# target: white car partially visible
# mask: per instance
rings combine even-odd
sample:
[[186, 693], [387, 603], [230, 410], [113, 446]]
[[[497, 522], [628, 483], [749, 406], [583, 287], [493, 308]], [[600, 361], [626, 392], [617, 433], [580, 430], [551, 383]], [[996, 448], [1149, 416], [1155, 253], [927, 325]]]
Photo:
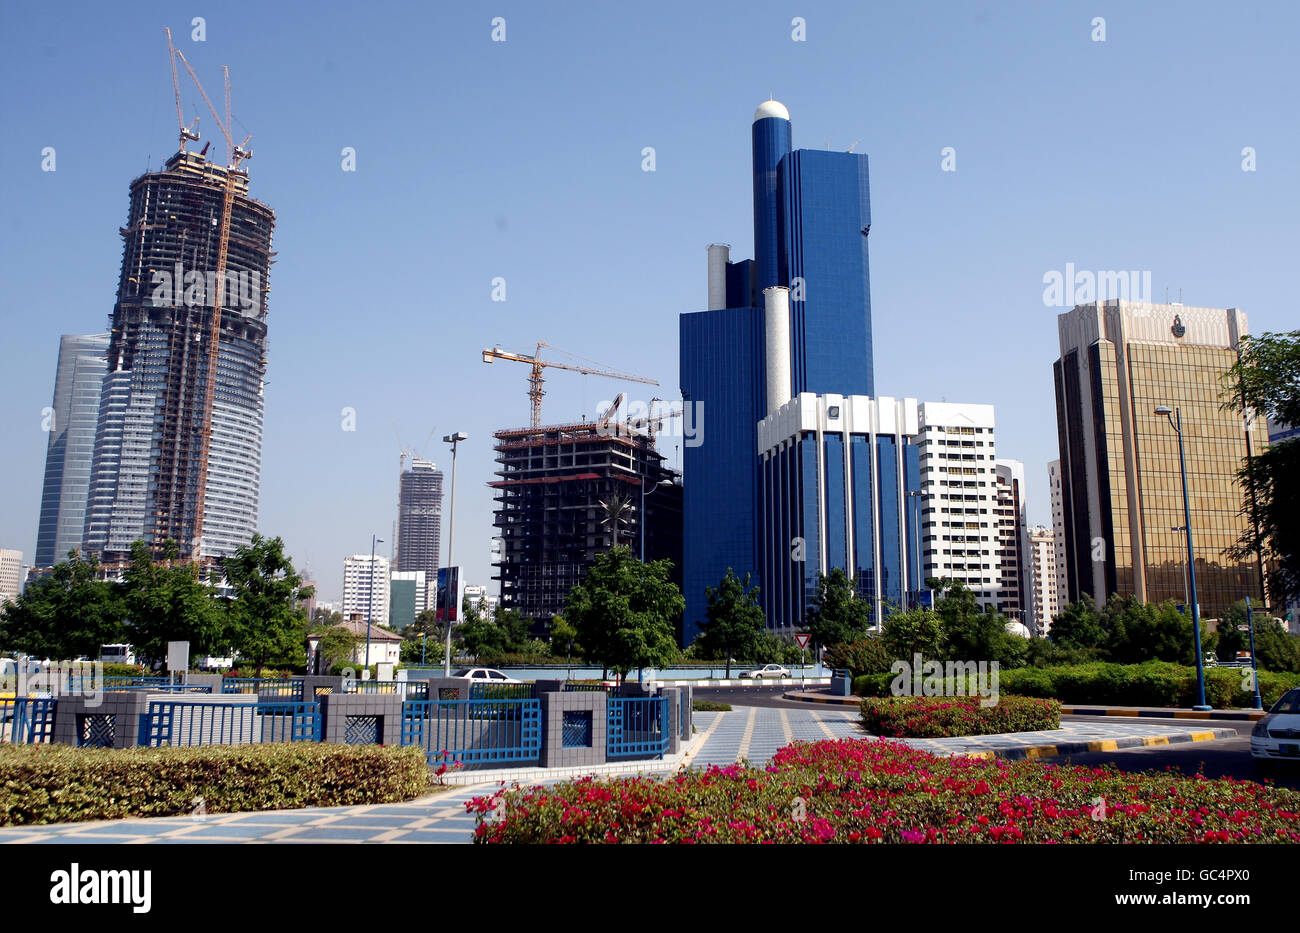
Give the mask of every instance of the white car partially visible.
[[1300, 688], [1296, 688], [1283, 695], [1264, 717], [1257, 721], [1251, 733], [1251, 754], [1258, 767], [1264, 769], [1279, 761], [1289, 761], [1300, 764]]
[[510, 677], [498, 670], [486, 668], [466, 668], [454, 672], [452, 676], [459, 678], [465, 678], [478, 682], [498, 684], [519, 684], [523, 682]]

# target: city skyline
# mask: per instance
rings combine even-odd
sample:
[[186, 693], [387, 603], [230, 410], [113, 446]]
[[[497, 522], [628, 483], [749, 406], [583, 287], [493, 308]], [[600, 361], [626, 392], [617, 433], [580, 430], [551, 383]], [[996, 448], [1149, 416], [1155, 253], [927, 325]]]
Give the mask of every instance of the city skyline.
[[[1297, 15], [1284, 7], [1212, 28], [1212, 13], [1141, 10], [1111, 20], [1104, 44], [1089, 38], [1092, 9], [975, 13], [953, 8], [952, 22], [914, 22], [905, 9], [809, 11], [806, 45], [791, 41], [790, 15], [771, 8], [737, 23], [729, 12], [612, 13], [597, 22], [576, 14], [507, 12], [508, 42], [492, 44], [489, 9], [458, 10], [384, 39], [330, 9], [301, 23], [272, 11], [263, 39], [234, 34], [227, 14], [210, 18], [204, 44], [176, 35], [206, 81], [227, 61], [237, 86], [236, 115], [256, 135], [255, 190], [279, 215], [263, 465], [261, 531], [284, 537], [297, 566], [313, 569], [328, 600], [341, 595], [341, 558], [362, 549], [372, 527], [387, 528], [395, 511], [392, 427], [463, 429], [456, 553], [471, 583], [490, 580], [492, 431], [527, 423], [523, 375], [480, 366], [481, 346], [523, 349], [540, 339], [675, 386], [678, 313], [698, 309], [703, 243], [731, 240], [736, 256], [752, 254], [739, 222], [753, 193], [732, 167], [748, 157], [745, 127], [755, 102], [773, 94], [796, 112], [804, 142], [869, 153], [873, 164], [873, 236], [872, 327], [877, 385], [915, 398], [961, 398], [997, 407], [999, 452], [1025, 462], [1032, 523], [1049, 522], [1046, 463], [1056, 457], [1050, 362], [1057, 357], [1055, 315], [1068, 308], [1045, 306], [1044, 277], [1057, 270], [1147, 270], [1158, 300], [1167, 286], [1191, 305], [1242, 308], [1256, 333], [1295, 327], [1283, 290], [1300, 181], [1283, 154], [1295, 151], [1296, 127], [1274, 118], [1284, 100], [1278, 78]], [[4, 429], [9, 454], [0, 470], [0, 544], [34, 554], [47, 435], [41, 428], [60, 336], [103, 331], [111, 309], [125, 181], [166, 160], [174, 140], [158, 10], [132, 15], [90, 10], [68, 29], [32, 9], [23, 28], [62, 38], [14, 48], [0, 69], [15, 91], [12, 128], [0, 146], [10, 209], [29, 222], [0, 234], [5, 278]], [[594, 413], [622, 387], [575, 375], [548, 382], [548, 420]], [[1259, 91], [1244, 101], [1212, 80], [1208, 64], [1170, 71], [1149, 50], [1176, 46], [1183, 61], [1215, 61], [1213, 73], [1251, 74]], [[656, 69], [709, 52], [711, 62], [649, 79], [619, 74], [628, 55]], [[735, 28], [750, 45], [720, 77], [715, 36]], [[1087, 126], [1141, 128], [1110, 148], [1080, 145]], [[418, 49], [435, 32], [448, 38], [445, 64], [422, 66]], [[450, 86], [438, 115], [406, 86]], [[380, 113], [417, 115], [414, 140], [405, 119], [386, 126], [366, 109], [376, 99]], [[401, 166], [411, 151], [426, 154], [436, 172], [419, 174]], [[584, 87], [593, 67], [616, 75], [606, 89]], [[98, 83], [67, 75], [69, 64], [113, 77]], [[57, 150], [57, 171], [40, 172], [43, 148]], [[259, 62], [274, 48], [300, 70]], [[400, 88], [363, 76], [367, 69], [396, 75]], [[356, 173], [339, 168], [346, 147], [356, 149]], [[1258, 171], [1242, 171], [1245, 147], [1258, 152]], [[504, 278], [509, 300], [492, 302], [494, 278]], [[384, 252], [385, 281], [364, 272]], [[1156, 219], [1117, 230], [1116, 215]], [[644, 147], [655, 147], [655, 172], [642, 171]], [[953, 147], [957, 172], [943, 172], [944, 147]], [[341, 34], [357, 42], [345, 55], [335, 48]], [[583, 66], [553, 67], [577, 51]], [[21, 33], [6, 9], [5, 35]], [[682, 463], [667, 438], [668, 465]], [[456, 180], [453, 192], [427, 178]]]

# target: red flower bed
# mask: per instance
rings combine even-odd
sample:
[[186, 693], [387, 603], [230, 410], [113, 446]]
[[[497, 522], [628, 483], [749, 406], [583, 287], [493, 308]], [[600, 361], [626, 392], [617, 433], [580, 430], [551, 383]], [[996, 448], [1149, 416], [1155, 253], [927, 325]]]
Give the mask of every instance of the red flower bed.
[[928, 738], [998, 734], [1055, 729], [1060, 728], [1060, 704], [1054, 700], [1002, 695], [995, 706], [980, 706], [980, 697], [889, 697], [864, 699], [860, 708], [865, 727], [874, 735], [900, 738], [905, 737]]
[[888, 740], [845, 740], [812, 744], [797, 743], [780, 750], [765, 770], [734, 766], [689, 772], [663, 780], [632, 778], [604, 781], [588, 779], [541, 788], [517, 788], [469, 801], [466, 809], [479, 815], [476, 843], [1001, 843], [1115, 843], [1300, 842], [1300, 792], [1244, 781], [1158, 774], [1129, 775], [1106, 769], [935, 756]]

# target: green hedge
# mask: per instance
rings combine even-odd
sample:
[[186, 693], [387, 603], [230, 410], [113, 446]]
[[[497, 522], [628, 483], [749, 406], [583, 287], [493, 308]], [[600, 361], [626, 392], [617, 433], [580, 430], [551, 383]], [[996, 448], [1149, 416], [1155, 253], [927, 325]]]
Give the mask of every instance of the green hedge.
[[384, 803], [409, 800], [431, 789], [431, 774], [423, 751], [415, 747], [350, 746], [307, 743], [289, 743], [225, 747], [143, 749], [90, 749], [59, 745], [0, 745], [0, 825], [24, 825], [72, 821], [181, 815], [195, 813], [201, 797], [204, 812], [213, 813]]
[[1002, 696], [996, 705], [987, 707], [981, 705], [979, 697], [889, 697], [864, 699], [860, 706], [863, 721], [867, 730], [874, 735], [895, 738], [931, 738], [1028, 732], [1060, 728], [1060, 704], [1055, 701], [1025, 697]]
[[[1125, 706], [1190, 707], [1197, 703], [1195, 667], [1153, 661], [1141, 664], [1127, 665], [1099, 662], [1077, 665], [1039, 668], [1025, 667], [999, 671], [999, 694], [1047, 698], [1070, 704], [1099, 704]], [[1253, 707], [1253, 691], [1244, 689], [1242, 670], [1206, 669], [1206, 701], [1216, 709]], [[1260, 671], [1260, 690], [1266, 708], [1288, 690], [1300, 685], [1300, 675]], [[865, 697], [885, 697], [891, 695], [890, 687], [897, 675], [881, 674], [858, 677], [853, 682], [854, 694]], [[956, 685], [946, 681], [946, 693], [960, 693]]]

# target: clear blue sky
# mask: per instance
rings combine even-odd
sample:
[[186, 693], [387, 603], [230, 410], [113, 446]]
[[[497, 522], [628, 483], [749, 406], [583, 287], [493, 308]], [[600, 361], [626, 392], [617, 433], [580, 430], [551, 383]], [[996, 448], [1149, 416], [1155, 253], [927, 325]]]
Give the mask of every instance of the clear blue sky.
[[[526, 350], [538, 340], [662, 382], [661, 397], [677, 397], [677, 315], [705, 306], [705, 244], [728, 241], [736, 258], [752, 255], [749, 129], [754, 107], [772, 93], [790, 108], [796, 147], [850, 147], [871, 155], [871, 264], [877, 386], [880, 394], [996, 404], [1000, 455], [1026, 462], [1032, 520], [1047, 521], [1046, 463], [1057, 455], [1050, 365], [1057, 355], [1055, 313], [1042, 302], [1044, 272], [1065, 268], [1151, 270], [1155, 297], [1246, 310], [1254, 332], [1300, 327], [1294, 296], [1300, 175], [1294, 46], [1300, 20], [1295, 4], [919, 3], [392, 4], [201, 3], [183, 11], [169, 4], [50, 4], [8, 0], [0, 11], [0, 211], [0, 437], [0, 544], [33, 554], [45, 451], [40, 412], [50, 402], [59, 334], [103, 331], [113, 305], [130, 180], [175, 151], [175, 120], [162, 26], [169, 25], [211, 93], [221, 90], [220, 65], [231, 66], [236, 128], [253, 135], [252, 193], [277, 211], [260, 524], [320, 579], [322, 599], [339, 598], [344, 555], [368, 549], [371, 532], [392, 538], [400, 437], [450, 466], [440, 435], [465, 430], [458, 480], [456, 556], [474, 582], [489, 582], [493, 430], [527, 424], [526, 367], [480, 362], [482, 346]], [[547, 383], [546, 420], [589, 414], [621, 389], [645, 399], [644, 388], [556, 371]], [[201, 113], [205, 140], [217, 133], [183, 75], [187, 114]], [[940, 172], [941, 149], [956, 148], [957, 172]], [[206, 42], [190, 41], [193, 15], [206, 17]], [[507, 302], [491, 301], [492, 277], [507, 279]], [[506, 17], [506, 42], [491, 42], [492, 17]], [[356, 148], [357, 172], [340, 170], [344, 146]], [[1244, 146], [1256, 148], [1258, 171], [1241, 171]], [[357, 431], [340, 430], [344, 406], [357, 410]], [[41, 150], [56, 149], [57, 171], [41, 172]], [[657, 171], [641, 171], [644, 146], [656, 148]], [[807, 42], [791, 41], [793, 17], [805, 18]], [[1090, 40], [1095, 16], [1106, 17], [1106, 42]]]

